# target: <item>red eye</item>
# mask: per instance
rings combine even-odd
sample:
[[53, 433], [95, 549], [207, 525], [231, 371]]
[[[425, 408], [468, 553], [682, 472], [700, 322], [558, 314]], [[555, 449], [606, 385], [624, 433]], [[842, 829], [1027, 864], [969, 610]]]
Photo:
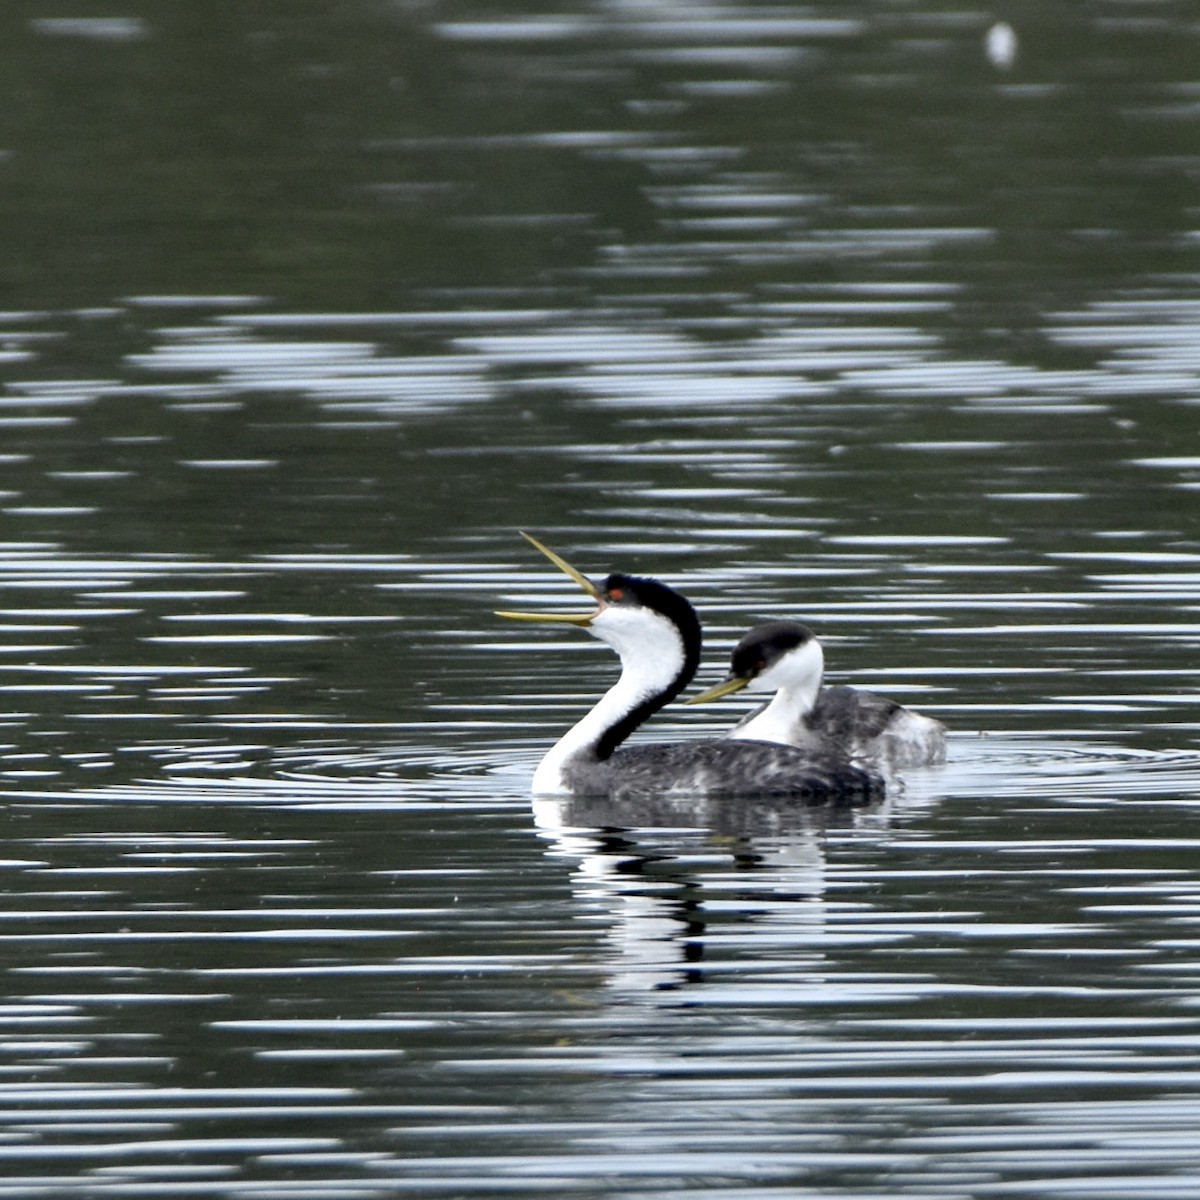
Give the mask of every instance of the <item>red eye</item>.
[[610, 599], [617, 602], [623, 601], [625, 597], [624, 590], [620, 588], [615, 588], [610, 590], [608, 594]]

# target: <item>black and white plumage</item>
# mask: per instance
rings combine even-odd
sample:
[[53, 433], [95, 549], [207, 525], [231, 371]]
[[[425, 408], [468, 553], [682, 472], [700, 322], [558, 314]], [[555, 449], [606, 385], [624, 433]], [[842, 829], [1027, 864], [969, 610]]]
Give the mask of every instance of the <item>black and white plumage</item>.
[[777, 621], [758, 626], [745, 635], [733, 650], [729, 678], [688, 702], [704, 703], [741, 690], [776, 693], [772, 699], [738, 723], [727, 736], [731, 738], [763, 740], [900, 766], [932, 765], [946, 761], [945, 726], [872, 691], [843, 686], [823, 687], [824, 660], [820, 644], [809, 628], [795, 621]]
[[553, 746], [538, 766], [532, 784], [533, 793], [606, 796], [616, 800], [663, 794], [768, 796], [816, 802], [862, 802], [883, 796], [884, 783], [876, 773], [836, 755], [754, 740], [701, 740], [621, 746], [629, 735], [686, 687], [696, 673], [701, 645], [701, 624], [687, 599], [655, 580], [615, 573], [598, 587], [534, 538], [523, 535], [595, 599], [596, 609], [582, 614], [503, 612], [498, 615], [520, 620], [578, 625], [613, 648], [621, 658], [622, 674], [596, 705]]

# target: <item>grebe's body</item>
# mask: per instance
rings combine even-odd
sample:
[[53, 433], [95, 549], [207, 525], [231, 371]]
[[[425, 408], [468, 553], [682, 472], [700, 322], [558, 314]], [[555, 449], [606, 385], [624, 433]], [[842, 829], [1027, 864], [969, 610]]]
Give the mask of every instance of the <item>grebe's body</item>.
[[610, 645], [621, 658], [621, 676], [596, 705], [549, 750], [535, 772], [532, 787], [535, 793], [634, 799], [653, 794], [789, 797], [808, 801], [863, 802], [883, 795], [884, 783], [878, 775], [837, 755], [757, 740], [705, 740], [621, 746], [629, 735], [688, 685], [698, 666], [701, 638], [700, 622], [686, 599], [654, 580], [613, 573], [599, 588], [534, 539], [528, 539], [577, 582], [597, 601], [595, 611], [579, 614], [501, 613], [514, 619], [573, 623]]
[[776, 621], [757, 627], [744, 636], [732, 652], [730, 678], [691, 701], [704, 702], [741, 690], [776, 693], [771, 700], [742, 720], [727, 736], [733, 739], [755, 739], [790, 745], [809, 751], [840, 754], [850, 758], [871, 760], [897, 767], [938, 764], [946, 759], [945, 726], [874, 692], [844, 686], [822, 687], [824, 663], [820, 644], [807, 627], [792, 621]]

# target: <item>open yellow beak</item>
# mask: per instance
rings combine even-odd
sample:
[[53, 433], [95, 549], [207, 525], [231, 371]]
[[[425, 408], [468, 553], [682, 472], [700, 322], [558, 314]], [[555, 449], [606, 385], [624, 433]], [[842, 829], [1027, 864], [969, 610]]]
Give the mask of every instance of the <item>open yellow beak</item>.
[[605, 601], [596, 585], [559, 555], [528, 533], [521, 531], [521, 535], [577, 584], [598, 603], [596, 609], [590, 612], [583, 613], [522, 612], [497, 610], [495, 616], [514, 620], [541, 623], [562, 623], [586, 627], [605, 608]]
[[702, 704], [717, 700], [737, 692], [745, 688], [750, 681], [747, 677], [740, 676], [730, 678], [685, 701], [686, 704]]

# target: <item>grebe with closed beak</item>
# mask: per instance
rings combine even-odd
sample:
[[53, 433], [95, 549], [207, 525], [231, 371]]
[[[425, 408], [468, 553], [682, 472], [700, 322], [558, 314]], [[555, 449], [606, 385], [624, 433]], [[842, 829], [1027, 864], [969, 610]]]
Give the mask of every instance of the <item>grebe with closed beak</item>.
[[729, 678], [688, 701], [692, 704], [706, 703], [745, 689], [751, 692], [775, 692], [774, 698], [742, 720], [727, 736], [736, 739], [756, 739], [885, 763], [895, 767], [939, 764], [946, 760], [946, 729], [941, 723], [870, 691], [844, 686], [822, 687], [824, 663], [821, 645], [809, 628], [795, 621], [773, 621], [752, 629], [733, 648]]
[[627, 800], [650, 794], [745, 796], [791, 798], [814, 802], [863, 803], [883, 796], [885, 783], [877, 773], [837, 755], [755, 740], [709, 739], [621, 746], [628, 736], [686, 687], [696, 673], [701, 645], [701, 624], [688, 600], [656, 580], [615, 573], [598, 586], [531, 535], [522, 535], [595, 600], [594, 611], [567, 614], [501, 611], [496, 615], [522, 621], [570, 624], [584, 629], [616, 650], [623, 668], [617, 682], [547, 753], [533, 775], [534, 794], [567, 794]]

